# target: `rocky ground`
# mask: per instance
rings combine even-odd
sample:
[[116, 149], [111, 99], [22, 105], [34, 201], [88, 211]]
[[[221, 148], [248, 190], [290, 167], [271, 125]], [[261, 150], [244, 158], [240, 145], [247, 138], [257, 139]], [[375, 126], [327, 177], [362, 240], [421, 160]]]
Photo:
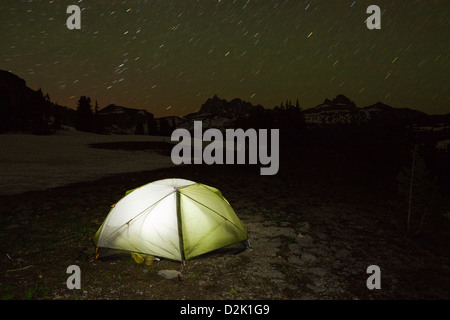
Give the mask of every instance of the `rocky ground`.
[[[283, 171], [277, 176], [259, 176], [259, 168], [224, 166], [184, 166], [147, 172], [124, 174], [47, 190], [0, 197], [1, 222], [0, 245], [0, 294], [3, 299], [443, 299], [449, 299], [450, 259], [449, 220], [440, 214], [426, 220], [421, 234], [415, 237], [404, 234], [404, 216], [395, 203], [366, 188], [321, 180], [315, 175], [302, 174]], [[251, 248], [238, 254], [216, 254], [189, 261], [183, 266], [177, 262], [162, 260], [150, 266], [136, 263], [129, 255], [92, 261], [92, 237], [109, 211], [110, 205], [118, 201], [125, 191], [152, 181], [169, 177], [185, 178], [218, 187], [231, 204], [248, 229]], [[366, 285], [367, 269], [371, 265], [378, 265], [381, 271], [381, 290], [369, 290]], [[65, 284], [69, 275], [66, 271], [71, 264], [81, 268], [81, 290], [69, 290]], [[157, 274], [162, 270], [178, 270], [182, 276], [169, 280]]]

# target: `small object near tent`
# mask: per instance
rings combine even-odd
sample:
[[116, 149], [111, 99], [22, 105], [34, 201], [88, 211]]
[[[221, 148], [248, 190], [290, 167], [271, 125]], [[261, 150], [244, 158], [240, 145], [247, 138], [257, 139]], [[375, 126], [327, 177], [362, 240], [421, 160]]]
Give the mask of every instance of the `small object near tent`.
[[230, 205], [219, 190], [213, 187], [183, 179], [165, 179], [150, 183], [136, 189], [128, 191], [124, 197], [113, 206], [103, 223], [94, 236], [94, 242], [98, 248], [105, 248], [123, 251], [135, 252], [178, 261], [185, 261], [199, 256], [234, 244], [245, 243], [247, 239], [247, 230]]

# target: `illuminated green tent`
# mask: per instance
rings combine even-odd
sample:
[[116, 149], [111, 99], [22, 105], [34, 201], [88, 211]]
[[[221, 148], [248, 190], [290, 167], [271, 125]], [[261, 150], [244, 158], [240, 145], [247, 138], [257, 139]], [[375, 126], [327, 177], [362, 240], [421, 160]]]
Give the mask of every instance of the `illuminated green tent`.
[[247, 239], [247, 230], [228, 202], [216, 188], [184, 179], [166, 179], [153, 182], [128, 192], [111, 210], [93, 238], [97, 248], [106, 248], [124, 251], [136, 252], [179, 261], [185, 261], [209, 252], [235, 244], [244, 243]]

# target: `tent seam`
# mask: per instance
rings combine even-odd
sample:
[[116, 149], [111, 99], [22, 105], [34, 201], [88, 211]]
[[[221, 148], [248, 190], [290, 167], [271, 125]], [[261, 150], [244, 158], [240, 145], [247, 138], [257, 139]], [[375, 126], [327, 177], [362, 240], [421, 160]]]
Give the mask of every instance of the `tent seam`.
[[245, 231], [241, 229], [236, 225], [228, 219], [216, 211], [209, 207], [196, 200], [189, 196], [185, 194], [180, 192], [183, 196], [185, 196], [195, 202], [210, 210], [227, 221], [228, 221], [236, 228], [243, 233], [245, 233]]
[[[117, 229], [112, 232], [104, 239], [103, 240], [105, 241], [111, 237], [111, 236], [117, 232], [126, 225], [130, 226], [130, 223], [134, 221], [144, 213], [150, 208], [153, 206], [157, 206], [156, 205], [167, 197], [174, 193], [177, 190], [175, 190], [173, 191], [157, 201], [147, 207], [134, 217], [118, 227]], [[100, 233], [99, 238], [100, 240], [101, 235]]]

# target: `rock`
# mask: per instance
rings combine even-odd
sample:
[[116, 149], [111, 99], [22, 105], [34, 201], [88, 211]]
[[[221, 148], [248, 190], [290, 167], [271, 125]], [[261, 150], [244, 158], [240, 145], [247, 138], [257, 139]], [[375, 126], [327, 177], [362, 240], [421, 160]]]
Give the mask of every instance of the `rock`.
[[310, 232], [311, 227], [310, 223], [305, 221], [306, 222], [303, 222], [301, 226], [297, 229], [302, 233], [306, 233]]
[[281, 288], [286, 288], [288, 286], [288, 282], [287, 284], [283, 279], [273, 279], [272, 282], [274, 284], [278, 287]]
[[179, 271], [175, 270], [162, 270], [158, 272], [158, 275], [166, 279], [172, 279], [177, 278], [182, 274]]
[[310, 270], [309, 271], [315, 275], [318, 276], [322, 277], [326, 275], [327, 271], [325, 269], [321, 268], [310, 268]]
[[292, 264], [298, 265], [300, 266], [304, 264], [304, 261], [301, 260], [299, 256], [296, 255], [292, 255], [288, 258], [288, 262]]
[[307, 284], [307, 288], [315, 292], [320, 291], [320, 288], [317, 286], [313, 284]]
[[301, 246], [299, 244], [295, 243], [292, 243], [288, 245], [289, 250], [293, 253], [295, 254], [299, 254], [301, 250]]
[[321, 240], [325, 240], [327, 239], [327, 235], [323, 233], [319, 232], [317, 234], [316, 232], [316, 237], [320, 239]]
[[317, 259], [318, 258], [314, 255], [306, 252], [301, 254], [301, 260], [305, 263], [312, 263], [316, 261]]
[[299, 233], [296, 238], [296, 241], [299, 245], [304, 246], [308, 246], [312, 245], [312, 241], [313, 241], [312, 237], [309, 235], [304, 235], [301, 233]]
[[336, 257], [340, 259], [344, 259], [348, 257], [349, 255], [349, 251], [345, 249], [341, 249], [337, 251], [335, 255], [336, 255]]

